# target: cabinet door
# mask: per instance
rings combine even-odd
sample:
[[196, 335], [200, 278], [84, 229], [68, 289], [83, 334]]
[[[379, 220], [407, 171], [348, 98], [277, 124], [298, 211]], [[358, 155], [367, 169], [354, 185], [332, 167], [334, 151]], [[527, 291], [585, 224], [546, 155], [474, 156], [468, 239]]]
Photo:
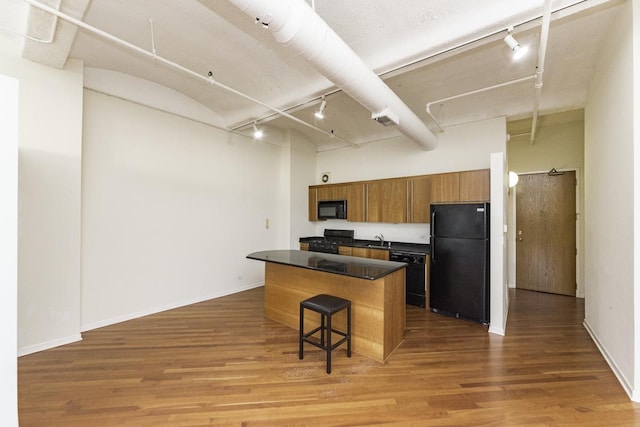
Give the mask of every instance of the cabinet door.
[[317, 197], [317, 201], [324, 201], [331, 200], [331, 191], [329, 186], [317, 186], [316, 189]]
[[355, 257], [359, 257], [368, 258], [369, 253], [369, 249], [368, 248], [354, 247], [352, 249], [352, 253], [351, 255]]
[[369, 249], [368, 258], [383, 260], [389, 260], [389, 251], [384, 249]]
[[344, 185], [325, 185], [316, 187], [317, 189], [317, 201], [347, 200], [347, 191], [348, 185]]
[[430, 203], [442, 203], [459, 202], [460, 198], [460, 184], [459, 173], [455, 172], [456, 173], [447, 173], [431, 175], [431, 194]]
[[365, 193], [364, 184], [360, 183], [354, 183], [349, 185], [346, 187], [347, 199], [347, 220], [353, 222], [365, 222]]
[[490, 201], [490, 169], [483, 169], [485, 170], [465, 171], [459, 173], [460, 178], [460, 202], [479, 202]]
[[411, 223], [430, 223], [430, 218], [431, 182], [430, 177], [427, 176], [423, 177], [415, 178], [412, 180], [411, 215]]
[[389, 251], [385, 249], [366, 248], [358, 247], [353, 247], [351, 255], [357, 257], [385, 260], [389, 260]]
[[338, 250], [339, 255], [353, 256], [353, 248], [349, 246], [340, 246], [339, 245]]
[[309, 187], [308, 204], [308, 217], [309, 221], [317, 221], [317, 189], [313, 187]]
[[396, 180], [384, 180], [372, 182], [367, 185], [367, 214], [366, 221], [371, 222], [398, 223], [405, 223], [409, 221], [408, 205], [409, 197], [408, 193], [410, 180], [402, 179]]

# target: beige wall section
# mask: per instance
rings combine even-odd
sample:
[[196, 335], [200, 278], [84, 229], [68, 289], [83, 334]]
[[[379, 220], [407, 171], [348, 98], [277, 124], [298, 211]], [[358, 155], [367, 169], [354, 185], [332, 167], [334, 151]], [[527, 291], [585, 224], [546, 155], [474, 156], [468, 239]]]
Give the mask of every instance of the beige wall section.
[[21, 355], [80, 340], [81, 202], [82, 107], [83, 63], [71, 59], [60, 71], [22, 59], [8, 39], [0, 38], [0, 74], [13, 77], [19, 81], [19, 181], [18, 278], [18, 354]]
[[[247, 254], [261, 249], [277, 247], [279, 239], [288, 225], [281, 218], [280, 198], [281, 148], [114, 97], [85, 90], [82, 177], [82, 329], [87, 330], [196, 302], [237, 292], [261, 285], [264, 278], [263, 266], [245, 258]], [[267, 217], [271, 223], [268, 229], [264, 226]]]
[[309, 140], [295, 130], [289, 130], [284, 133], [281, 158], [282, 158], [281, 189], [283, 194], [282, 199], [282, 215], [285, 226], [289, 224], [288, 228], [282, 236], [282, 241], [279, 242], [279, 247], [286, 249], [299, 249], [298, 241], [300, 237], [315, 235], [315, 224], [308, 221], [308, 186], [316, 183], [316, 148]]
[[4, 345], [0, 350], [0, 377], [2, 381], [0, 387], [0, 411], [5, 426], [18, 426], [17, 381], [17, 302], [18, 274], [17, 268], [18, 226], [18, 127], [19, 85], [17, 79], [6, 77], [0, 74], [0, 118], [0, 163], [0, 194], [2, 194], [2, 203], [0, 207], [0, 273], [0, 336]]
[[[564, 170], [575, 170], [578, 180], [576, 209], [578, 214], [577, 231], [577, 246], [578, 252], [577, 261], [577, 297], [584, 297], [584, 215], [582, 215], [584, 203], [584, 110], [576, 110], [551, 115], [541, 116], [534, 143], [530, 144], [531, 118], [507, 123], [507, 131], [511, 137], [507, 145], [507, 162], [509, 170], [518, 173], [546, 172], [553, 168], [559, 171]], [[508, 274], [510, 287], [515, 287], [515, 228], [515, 202], [514, 191], [509, 191], [508, 203], [508, 243], [509, 263]]]
[[638, 155], [637, 137], [639, 112], [634, 110], [634, 92], [640, 70], [635, 70], [633, 58], [638, 56], [640, 47], [633, 43], [633, 34], [638, 32], [638, 9], [640, 1], [635, 0], [624, 4], [603, 43], [590, 86], [589, 98], [585, 110], [585, 224], [585, 324], [605, 358], [632, 399], [640, 402], [640, 391], [637, 377], [640, 366], [640, 355], [638, 337], [639, 324], [638, 289], [638, 243], [638, 163], [635, 159]]

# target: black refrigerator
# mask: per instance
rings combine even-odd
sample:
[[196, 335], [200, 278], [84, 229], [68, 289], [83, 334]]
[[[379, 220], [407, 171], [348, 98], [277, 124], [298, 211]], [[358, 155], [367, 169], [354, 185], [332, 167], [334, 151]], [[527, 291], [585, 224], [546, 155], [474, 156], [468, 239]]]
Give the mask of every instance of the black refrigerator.
[[474, 203], [470, 204], [438, 204], [431, 207], [430, 311], [488, 324], [490, 319], [489, 314], [490, 299], [489, 286], [489, 203]]

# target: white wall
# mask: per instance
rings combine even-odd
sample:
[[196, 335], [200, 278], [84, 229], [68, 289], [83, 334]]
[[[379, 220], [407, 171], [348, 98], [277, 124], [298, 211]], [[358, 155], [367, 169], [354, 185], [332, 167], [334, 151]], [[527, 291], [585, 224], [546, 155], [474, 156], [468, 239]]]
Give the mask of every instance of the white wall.
[[[636, 353], [638, 326], [634, 303], [638, 289], [637, 269], [633, 261], [638, 257], [637, 214], [633, 210], [639, 196], [634, 160], [638, 155], [634, 147], [634, 117], [637, 121], [638, 112], [634, 113], [632, 89], [637, 82], [637, 72], [634, 80], [632, 33], [632, 3], [626, 1], [604, 42], [591, 85], [585, 113], [585, 324], [624, 387], [635, 401], [640, 397], [635, 379], [637, 363]], [[633, 7], [638, 8], [638, 1], [634, 0]]]
[[634, 273], [634, 337], [634, 390], [633, 397], [636, 401], [640, 400], [638, 389], [640, 388], [640, 303], [639, 278], [640, 270], [636, 267], [640, 265], [640, 251], [637, 246], [640, 241], [640, 208], [640, 198], [637, 193], [640, 188], [640, 177], [638, 173], [640, 170], [640, 137], [640, 125], [637, 119], [640, 112], [640, 84], [638, 83], [637, 76], [640, 71], [640, 0], [633, 0], [632, 5], [633, 13], [632, 17], [633, 21], [633, 75], [635, 76], [632, 94], [633, 94], [633, 110], [632, 117], [636, 118], [634, 121], [633, 132], [634, 160], [634, 187], [635, 191], [634, 202], [634, 239], [636, 247], [634, 251], [634, 266], [636, 266]]
[[53, 69], [21, 59], [15, 47], [6, 39], [0, 38], [0, 73], [18, 79], [20, 84], [19, 133], [19, 188], [18, 297], [18, 342], [19, 354], [25, 354], [80, 339], [80, 186], [82, 103], [82, 63], [70, 60], [62, 71]]
[[316, 147], [302, 135], [291, 129], [285, 136], [285, 145], [288, 155], [282, 154], [289, 161], [283, 161], [283, 176], [287, 180], [283, 186], [288, 192], [288, 197], [284, 202], [287, 207], [289, 230], [282, 247], [286, 249], [299, 249], [299, 237], [314, 235], [315, 231], [315, 224], [308, 221], [308, 186], [316, 183]]
[[0, 193], [2, 201], [0, 205], [0, 271], [0, 339], [3, 344], [0, 350], [0, 377], [2, 381], [0, 387], [0, 412], [5, 426], [18, 426], [17, 385], [17, 293], [18, 283], [17, 274], [18, 256], [17, 252], [18, 242], [18, 116], [19, 85], [17, 80], [0, 75], [0, 125], [0, 186]]
[[[264, 264], [244, 258], [249, 252], [274, 248], [287, 225], [280, 218], [278, 203], [280, 179], [280, 148], [113, 97], [85, 90], [85, 105], [83, 165], [83, 205], [82, 326], [84, 330], [239, 291], [260, 285], [263, 280]], [[265, 218], [272, 220], [268, 230], [265, 226]]]
[[505, 228], [507, 220], [506, 211], [507, 176], [506, 163], [506, 154], [501, 152], [491, 154], [491, 204], [490, 227], [490, 323], [489, 332], [500, 335], [505, 335], [509, 302], [507, 276], [507, 244]]
[[431, 151], [424, 151], [415, 144], [402, 137], [367, 144], [359, 148], [347, 148], [318, 153], [316, 184], [320, 184], [319, 173], [330, 172], [332, 183], [437, 173], [451, 171], [490, 168], [490, 153], [504, 151], [506, 128], [504, 117], [445, 128], [444, 132], [437, 135], [439, 142], [438, 147]]

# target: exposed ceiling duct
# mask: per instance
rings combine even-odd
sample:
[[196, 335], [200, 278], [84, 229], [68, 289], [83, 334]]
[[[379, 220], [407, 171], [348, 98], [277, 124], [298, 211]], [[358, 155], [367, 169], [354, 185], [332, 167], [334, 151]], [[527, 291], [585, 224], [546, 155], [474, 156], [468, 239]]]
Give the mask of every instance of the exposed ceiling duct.
[[438, 140], [434, 134], [404, 103], [346, 44], [303, 0], [228, 0], [234, 5], [273, 33], [276, 40], [293, 48], [317, 68], [319, 72], [372, 113], [372, 118], [383, 124], [395, 124], [400, 132], [426, 150], [432, 150], [437, 146]]

